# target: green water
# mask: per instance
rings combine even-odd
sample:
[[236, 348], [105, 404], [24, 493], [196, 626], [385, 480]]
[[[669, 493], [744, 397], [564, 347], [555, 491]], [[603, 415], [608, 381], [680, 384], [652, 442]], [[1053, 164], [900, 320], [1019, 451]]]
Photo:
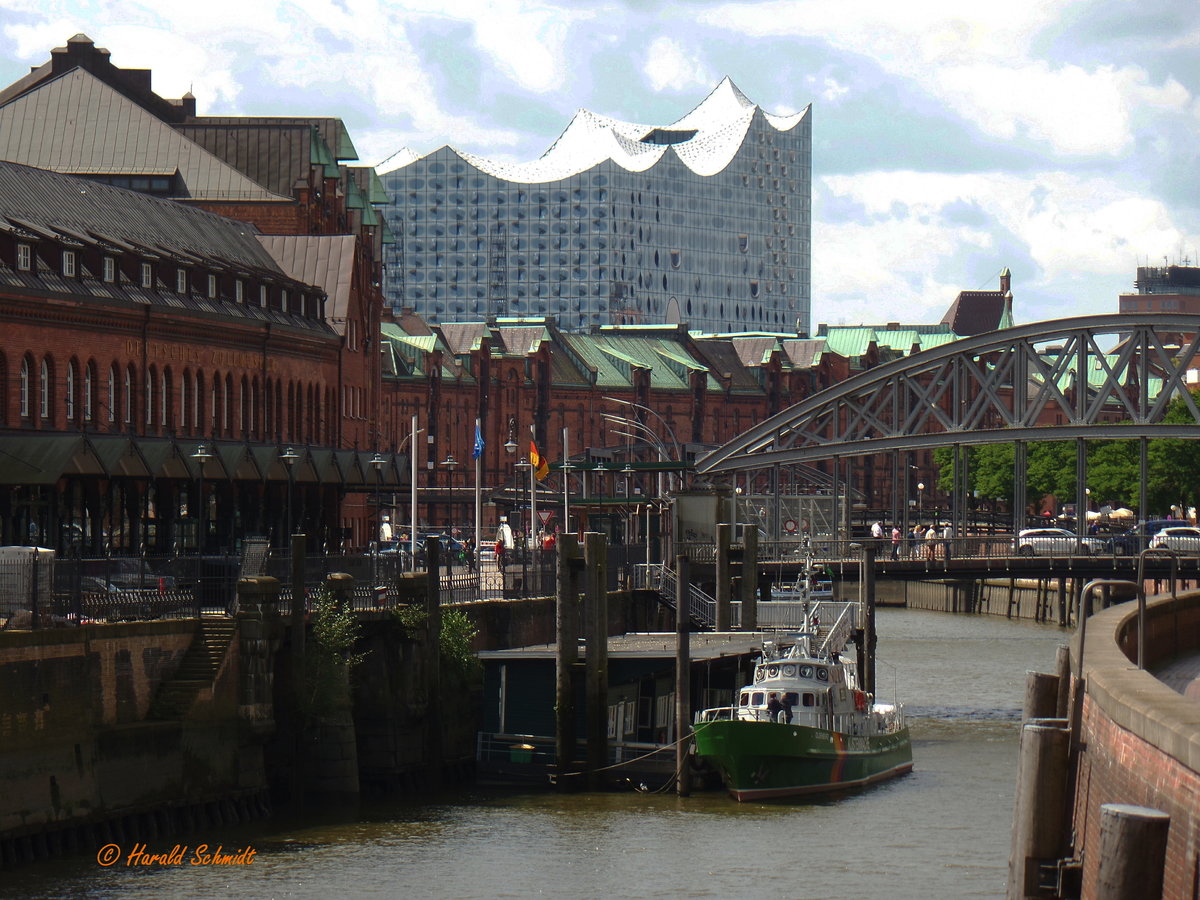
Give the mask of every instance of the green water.
[[[451, 898], [604, 897], [890, 898], [921, 900], [1004, 896], [1020, 710], [1026, 670], [1052, 671], [1055, 648], [1066, 636], [1056, 628], [933, 613], [881, 610], [879, 695], [888, 699], [894, 690], [912, 715], [915, 770], [907, 776], [844, 797], [804, 803], [738, 804], [719, 792], [689, 797], [633, 793], [570, 795], [466, 791], [417, 802], [370, 805], [341, 820], [272, 822], [225, 833], [188, 837], [189, 854], [200, 840], [234, 849], [254, 846], [254, 862], [244, 866], [100, 867], [94, 859], [58, 861], [0, 874], [0, 896], [7, 898], [274, 898], [443, 897]], [[150, 848], [165, 853], [176, 840]]]

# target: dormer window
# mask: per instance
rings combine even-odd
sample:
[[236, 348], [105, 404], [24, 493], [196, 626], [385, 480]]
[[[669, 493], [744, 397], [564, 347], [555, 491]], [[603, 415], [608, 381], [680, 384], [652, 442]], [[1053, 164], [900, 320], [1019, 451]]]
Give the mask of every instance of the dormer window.
[[209, 274], [207, 278], [208, 296], [211, 299], [217, 299], [217, 277], [213, 274]]
[[245, 287], [243, 279], [237, 279], [235, 282], [235, 298], [236, 302], [243, 303], [245, 299]]
[[103, 260], [103, 282], [111, 283], [116, 280], [116, 262], [114, 258], [110, 256], [105, 256]]
[[281, 289], [280, 296], [280, 307], [283, 311], [288, 312], [290, 311], [288, 305], [288, 294], [286, 289]]
[[140, 266], [140, 279], [141, 287], [145, 289], [152, 289], [154, 284], [153, 266], [148, 262], [142, 262]]
[[32, 249], [31, 245], [24, 243], [18, 243], [17, 248], [16, 266], [19, 271], [30, 271], [32, 268]]
[[186, 294], [188, 291], [188, 274], [186, 269], [181, 268], [177, 269], [176, 278], [176, 291], [180, 294]]
[[62, 263], [62, 276], [70, 278], [75, 276], [77, 271], [76, 266], [76, 255], [74, 251], [70, 250], [64, 250], [61, 257]]
[[262, 284], [259, 289], [259, 301], [260, 307], [265, 308], [268, 306], [268, 289], [266, 285]]

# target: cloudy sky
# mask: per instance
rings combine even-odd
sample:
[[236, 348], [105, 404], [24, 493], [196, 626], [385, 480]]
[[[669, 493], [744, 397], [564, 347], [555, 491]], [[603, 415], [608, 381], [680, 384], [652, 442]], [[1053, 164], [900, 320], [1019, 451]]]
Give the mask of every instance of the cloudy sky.
[[287, 3], [174, 0], [143, 2], [0, 0], [0, 84], [10, 83], [79, 31], [110, 50], [117, 66], [152, 68], [154, 90], [171, 98], [192, 90], [202, 114], [331, 115], [345, 119], [364, 162], [377, 165], [405, 145], [423, 154], [447, 143], [486, 156], [521, 162], [540, 156], [580, 106], [639, 123], [665, 124], [683, 115], [725, 74], [769, 112], [790, 113], [812, 103], [814, 125], [813, 322], [937, 321], [959, 290], [994, 288], [1001, 267], [1010, 267], [1018, 322], [1115, 311], [1119, 292], [1131, 290], [1136, 265], [1200, 260], [1200, 9], [1195, 0], [1013, 0], [989, 4], [922, 0], [767, 0], [755, 2], [629, 0], [612, 2], [296, 0]]

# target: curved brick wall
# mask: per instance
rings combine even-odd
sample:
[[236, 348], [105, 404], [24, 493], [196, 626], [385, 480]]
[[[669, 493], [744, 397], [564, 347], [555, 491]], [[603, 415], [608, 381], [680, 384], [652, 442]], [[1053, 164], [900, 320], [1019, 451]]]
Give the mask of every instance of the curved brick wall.
[[[1081, 735], [1083, 744], [1075, 802], [1074, 825], [1083, 862], [1083, 897], [1094, 896], [1098, 866], [1100, 807], [1106, 803], [1129, 803], [1161, 809], [1171, 815], [1163, 898], [1196, 898], [1200, 887], [1200, 703], [1181, 695], [1136, 666], [1136, 603], [1126, 603], [1094, 615], [1088, 622], [1084, 673], [1087, 683], [1083, 707]], [[1147, 613], [1146, 665], [1151, 668], [1177, 657], [1200, 652], [1200, 591], [1172, 600], [1168, 597], [1149, 603]], [[1078, 658], [1077, 637], [1071, 651]]]

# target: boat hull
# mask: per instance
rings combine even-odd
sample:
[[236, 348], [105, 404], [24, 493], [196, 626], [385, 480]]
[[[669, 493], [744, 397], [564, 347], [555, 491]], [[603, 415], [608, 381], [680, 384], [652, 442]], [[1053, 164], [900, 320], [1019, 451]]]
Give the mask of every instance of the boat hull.
[[871, 736], [853, 735], [807, 726], [755, 721], [717, 720], [697, 724], [695, 731], [696, 754], [711, 760], [718, 770], [729, 793], [739, 801], [787, 797], [816, 794], [862, 786], [907, 773], [912, 769], [911, 743], [907, 727], [889, 734]]

